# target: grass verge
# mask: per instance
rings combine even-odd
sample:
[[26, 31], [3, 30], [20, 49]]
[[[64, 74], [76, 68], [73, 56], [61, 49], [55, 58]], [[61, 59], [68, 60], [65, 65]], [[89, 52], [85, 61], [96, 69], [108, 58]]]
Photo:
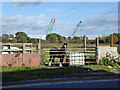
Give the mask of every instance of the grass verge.
[[[84, 77], [84, 74], [83, 76], [82, 74], [86, 73], [91, 72], [101, 72], [108, 71], [108, 72], [113, 69], [111, 69], [105, 66], [91, 65], [86, 65], [88, 66], [74, 67], [60, 67], [62, 68], [58, 67], [59, 68], [53, 67], [48, 67], [44, 66], [36, 67], [2, 67], [2, 78], [3, 82], [12, 81], [28, 80], [37, 79], [55, 78], [59, 78], [72, 77], [76, 77], [72, 74], [79, 73], [82, 75], [79, 76], [80, 77]], [[91, 71], [88, 71], [88, 67], [89, 69]], [[88, 75], [86, 76], [90, 76], [92, 75]]]

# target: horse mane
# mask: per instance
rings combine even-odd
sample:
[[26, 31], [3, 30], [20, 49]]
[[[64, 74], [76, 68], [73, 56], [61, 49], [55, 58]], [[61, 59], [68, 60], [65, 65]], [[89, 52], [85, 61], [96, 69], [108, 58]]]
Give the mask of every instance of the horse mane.
[[58, 50], [65, 50], [65, 46], [63, 46], [68, 44], [66, 43], [62, 44], [64, 45]]

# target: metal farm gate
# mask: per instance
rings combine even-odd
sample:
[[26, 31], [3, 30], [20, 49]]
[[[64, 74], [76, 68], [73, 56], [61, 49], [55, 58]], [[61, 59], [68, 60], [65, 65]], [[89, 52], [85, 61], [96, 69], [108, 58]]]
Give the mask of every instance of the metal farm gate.
[[[98, 59], [97, 52], [97, 45], [99, 44], [96, 44], [96, 46], [86, 46], [86, 44], [85, 44], [81, 46], [75, 47], [75, 44], [69, 44], [68, 42], [68, 48], [67, 48], [65, 57], [62, 63], [64, 65], [74, 66], [78, 66], [88, 64], [92, 63], [90, 64], [97, 64], [97, 57]], [[46, 47], [42, 48], [42, 62], [46, 65], [50, 64], [49, 63], [50, 56], [49, 53], [51, 48], [52, 47], [56, 47], [60, 48], [62, 46], [62, 42], [61, 44], [49, 44], [49, 46], [52, 46], [50, 47]], [[55, 58], [55, 61], [51, 63], [53, 64], [51, 65], [58, 65], [60, 64], [60, 60], [59, 58]], [[97, 38], [96, 40], [98, 41]]]
[[[66, 53], [66, 54], [62, 63], [63, 64], [65, 65], [76, 66], [84, 65], [85, 63], [85, 57], [83, 52], [80, 52], [81, 49], [77, 48], [67, 48]], [[49, 62], [50, 57], [49, 52], [50, 52], [50, 48], [44, 48], [43, 51], [43, 60], [45, 64], [48, 64]], [[59, 58], [55, 58], [55, 61], [51, 63], [54, 64], [59, 65], [60, 63], [60, 59]]]

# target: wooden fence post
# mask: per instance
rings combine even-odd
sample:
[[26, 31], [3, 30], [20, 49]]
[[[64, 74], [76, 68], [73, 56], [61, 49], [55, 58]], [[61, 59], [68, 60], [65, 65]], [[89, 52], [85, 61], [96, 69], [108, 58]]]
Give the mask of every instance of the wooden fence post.
[[111, 34], [111, 42], [110, 46], [113, 47], [113, 34]]
[[30, 45], [31, 51], [32, 54], [32, 45]]
[[23, 61], [22, 66], [25, 66], [25, 43], [23, 43], [22, 47], [23, 45], [23, 52], [22, 55], [23, 53], [22, 57]]
[[[40, 56], [40, 59], [41, 57], [41, 39], [39, 39], [38, 42], [38, 52]], [[40, 65], [41, 63], [41, 59], [40, 60]]]
[[[0, 66], [2, 66], [2, 42], [0, 42]], [[0, 71], [2, 72], [2, 68]]]
[[84, 50], [85, 60], [86, 58], [86, 35], [84, 35]]
[[96, 51], [95, 55], [97, 64], [99, 64], [98, 53], [99, 42], [99, 38], [97, 36], [96, 41]]
[[0, 54], [2, 54], [2, 42], [0, 42]]
[[41, 56], [41, 39], [39, 39], [38, 42], [38, 52]]
[[42, 50], [43, 58], [43, 63], [45, 66], [45, 55], [44, 50]]

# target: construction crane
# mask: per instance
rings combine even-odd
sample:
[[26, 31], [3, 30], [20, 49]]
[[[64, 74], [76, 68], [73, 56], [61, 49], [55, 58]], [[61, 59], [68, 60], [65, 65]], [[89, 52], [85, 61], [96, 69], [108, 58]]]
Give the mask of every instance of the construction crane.
[[55, 22], [55, 18], [54, 21], [52, 18], [49, 24], [48, 28], [46, 32], [46, 35], [50, 34], [53, 28]]
[[73, 32], [71, 36], [73, 36], [79, 27], [82, 22], [83, 21], [80, 21], [77, 26]]

